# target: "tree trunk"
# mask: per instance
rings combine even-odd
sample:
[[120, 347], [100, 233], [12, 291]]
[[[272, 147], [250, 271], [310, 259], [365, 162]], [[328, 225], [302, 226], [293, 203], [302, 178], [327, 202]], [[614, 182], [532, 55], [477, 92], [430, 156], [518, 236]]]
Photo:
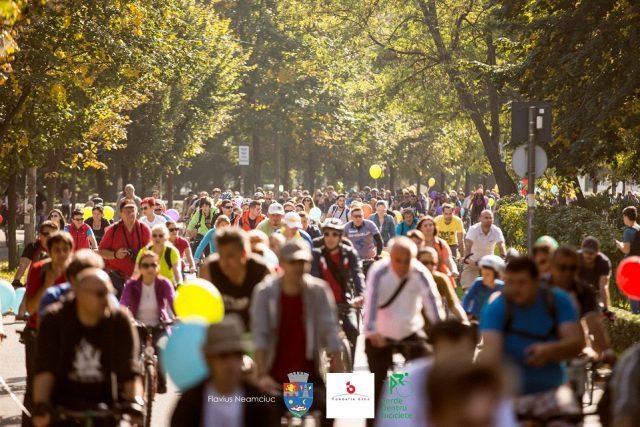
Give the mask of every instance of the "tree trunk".
[[395, 179], [395, 170], [391, 161], [392, 160], [387, 160], [387, 171], [389, 179], [389, 190], [391, 191], [392, 195], [396, 193], [394, 193]]
[[17, 219], [17, 211], [16, 207], [17, 201], [17, 173], [10, 173], [8, 184], [8, 218], [4, 219], [7, 221], [7, 237], [9, 270], [17, 268], [19, 261], [17, 250], [16, 231]]
[[445, 170], [442, 170], [440, 176], [440, 185], [441, 191], [445, 192], [447, 191], [446, 184], [446, 175], [444, 171]]
[[485, 151], [502, 195], [517, 194], [517, 186], [508, 174], [505, 164], [501, 160], [498, 146], [499, 136], [499, 116], [494, 115], [495, 108], [500, 109], [496, 99], [492, 104], [491, 95], [489, 101], [491, 110], [492, 125], [498, 124], [498, 130], [494, 129], [494, 140], [485, 123], [479, 105], [470, 89], [466, 85], [459, 69], [450, 52], [445, 46], [439, 26], [435, 0], [418, 0], [424, 17], [424, 21], [427, 26], [436, 47], [437, 53], [446, 73], [458, 96], [460, 103], [473, 122], [482, 142]]
[[250, 159], [251, 168], [253, 171], [253, 175], [247, 183], [252, 190], [254, 190], [256, 186], [261, 186], [262, 182], [262, 161], [261, 150], [260, 143], [261, 145], [261, 140], [255, 128], [252, 132], [253, 159]]
[[23, 90], [15, 106], [7, 112], [3, 121], [0, 125], [0, 147], [1, 147], [14, 119], [18, 114], [31, 93], [31, 86], [27, 85]]
[[281, 181], [280, 164], [280, 143], [278, 137], [276, 136], [274, 141], [275, 155], [275, 184], [274, 193], [276, 201], [280, 196], [280, 185]]
[[[584, 194], [580, 186], [580, 184], [577, 176], [573, 178], [573, 183], [575, 190], [577, 201], [578, 206], [582, 207], [586, 207], [586, 200], [584, 196]], [[586, 188], [586, 184], [585, 182], [585, 186]]]
[[103, 198], [106, 203], [108, 199], [107, 196], [109, 192], [106, 181], [106, 175], [104, 171], [100, 169], [95, 170], [96, 189], [98, 193], [99, 197]]
[[308, 165], [306, 175], [307, 175], [306, 180], [306, 188], [311, 192], [313, 192], [315, 188], [316, 160], [311, 145], [309, 147], [308, 159], [307, 157]]
[[[25, 212], [24, 240], [25, 244], [35, 240], [36, 234], [35, 214], [37, 181], [37, 167], [29, 167], [27, 170], [26, 180], [27, 204], [31, 206], [30, 210]], [[49, 209], [53, 209], [53, 205], [49, 205]], [[55, 191], [55, 184], [53, 184], [54, 189]]]
[[283, 155], [283, 161], [282, 180], [284, 188], [287, 192], [292, 190], [290, 174], [290, 150], [285, 147]]
[[[53, 173], [45, 173], [44, 178], [44, 183], [46, 187], [46, 194], [47, 208], [49, 212], [54, 209], [56, 196], [57, 179]], [[67, 220], [65, 217], [65, 221]]]
[[174, 177], [173, 173], [169, 172], [165, 183], [165, 197], [168, 210], [173, 208], [174, 194]]
[[77, 168], [73, 168], [72, 175], [70, 187], [70, 191], [72, 192], [71, 201], [71, 206], [70, 208], [71, 214], [76, 207], [77, 199]]

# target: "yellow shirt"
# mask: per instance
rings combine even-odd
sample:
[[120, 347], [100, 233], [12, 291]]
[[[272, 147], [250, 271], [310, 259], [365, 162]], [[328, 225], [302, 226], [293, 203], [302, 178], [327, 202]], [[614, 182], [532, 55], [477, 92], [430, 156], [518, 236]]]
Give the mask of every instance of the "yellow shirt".
[[449, 225], [445, 224], [444, 216], [440, 215], [434, 219], [438, 232], [438, 236], [445, 240], [449, 245], [458, 245], [456, 234], [460, 232], [464, 233], [464, 228], [462, 220], [458, 217], [454, 215]]
[[[170, 244], [165, 244], [165, 246], [159, 260], [160, 270], [159, 275], [160, 275], [166, 278], [171, 282], [175, 284], [176, 280], [173, 273], [172, 266], [177, 263], [180, 259], [179, 250]], [[136, 264], [138, 264], [142, 254], [148, 250], [153, 250], [146, 247], [142, 247], [138, 253], [136, 261]], [[168, 250], [171, 251], [170, 254], [171, 265], [167, 265], [165, 252]]]

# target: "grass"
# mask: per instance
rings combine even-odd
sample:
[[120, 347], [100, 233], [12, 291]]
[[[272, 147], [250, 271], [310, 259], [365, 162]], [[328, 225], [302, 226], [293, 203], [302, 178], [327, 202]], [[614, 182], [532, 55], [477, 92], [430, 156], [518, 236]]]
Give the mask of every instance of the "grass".
[[2, 280], [6, 280], [10, 282], [12, 281], [17, 269], [9, 269], [8, 266], [8, 261], [0, 261], [0, 279]]

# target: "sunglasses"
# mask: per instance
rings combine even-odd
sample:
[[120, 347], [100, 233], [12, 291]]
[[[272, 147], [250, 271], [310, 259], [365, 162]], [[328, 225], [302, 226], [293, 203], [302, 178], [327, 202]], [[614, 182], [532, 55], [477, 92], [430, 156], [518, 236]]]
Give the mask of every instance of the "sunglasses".
[[76, 217], [71, 220], [75, 221], [83, 221], [83, 218], [81, 217]]
[[324, 237], [340, 237], [341, 235], [341, 233], [337, 232], [326, 232], [322, 234], [324, 234]]
[[352, 215], [352, 218], [361, 218], [364, 216], [360, 214], [361, 215]]
[[168, 228], [169, 232], [176, 232], [178, 229], [179, 228]]
[[571, 265], [565, 264], [560, 264], [555, 267], [559, 270], [563, 272], [574, 272], [577, 270], [578, 266], [575, 264], [569, 264]]
[[226, 205], [221, 207], [224, 209], [232, 209], [233, 207], [233, 205]]
[[159, 265], [156, 263], [140, 263], [140, 268], [155, 268]]
[[153, 233], [152, 238], [163, 238], [165, 237], [164, 234], [154, 234]]

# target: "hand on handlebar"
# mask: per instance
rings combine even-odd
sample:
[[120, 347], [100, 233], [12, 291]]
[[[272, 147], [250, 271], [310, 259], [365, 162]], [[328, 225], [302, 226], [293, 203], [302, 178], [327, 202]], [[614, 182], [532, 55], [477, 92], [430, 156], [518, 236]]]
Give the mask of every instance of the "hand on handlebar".
[[359, 296], [352, 299], [350, 305], [354, 308], [362, 308], [364, 303], [364, 298], [363, 296]]

